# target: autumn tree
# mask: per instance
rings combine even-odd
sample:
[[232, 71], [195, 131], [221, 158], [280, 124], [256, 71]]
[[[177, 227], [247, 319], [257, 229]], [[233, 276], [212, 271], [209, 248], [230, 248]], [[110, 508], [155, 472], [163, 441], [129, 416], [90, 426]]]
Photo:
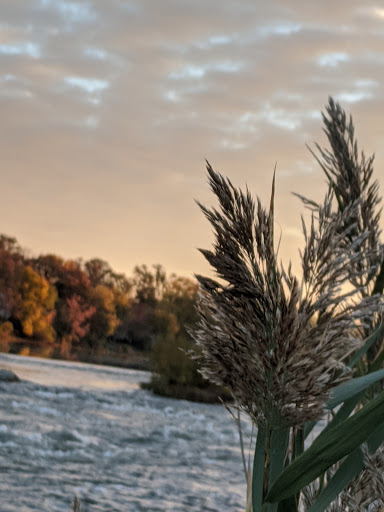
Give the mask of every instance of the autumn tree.
[[28, 265], [23, 269], [20, 284], [20, 296], [16, 313], [21, 325], [23, 334], [29, 337], [36, 337], [48, 341], [54, 341], [56, 334], [52, 324], [55, 313], [54, 309], [57, 296], [55, 288], [42, 276], [41, 276]]
[[167, 278], [165, 271], [161, 265], [153, 265], [153, 271], [151, 272], [146, 264], [134, 267], [133, 277], [132, 281], [135, 289], [135, 298], [137, 302], [144, 303], [151, 307], [155, 306], [157, 302], [162, 296], [165, 289]]
[[[81, 261], [65, 260], [55, 255], [44, 255], [33, 260], [33, 267], [57, 288], [58, 298], [56, 305], [56, 314], [55, 327], [59, 338], [63, 340], [62, 349], [68, 350], [73, 341], [86, 340], [90, 348], [99, 348], [115, 331], [120, 322], [126, 315], [130, 302], [130, 292], [132, 285], [124, 275], [114, 272], [108, 263], [98, 258], [91, 259], [83, 264]], [[85, 322], [81, 330], [87, 326], [85, 331], [80, 335], [77, 327]], [[74, 322], [72, 328], [70, 322]]]
[[15, 237], [11, 237], [3, 234], [0, 234], [0, 250], [4, 251], [3, 250], [8, 252], [21, 258], [23, 258], [24, 257], [22, 248], [19, 245], [16, 238]]
[[20, 281], [24, 265], [24, 259], [21, 250], [18, 246], [15, 238], [8, 237], [4, 235], [0, 235], [0, 320], [14, 320], [14, 316], [15, 308], [19, 298], [20, 292]]
[[140, 350], [145, 351], [149, 350], [155, 337], [154, 316], [155, 309], [165, 290], [167, 279], [166, 273], [161, 265], [153, 265], [151, 271], [146, 264], [134, 267], [133, 276], [128, 282], [130, 292], [133, 291], [132, 297], [129, 293], [129, 300], [125, 311], [120, 308], [120, 324], [114, 336], [115, 339], [128, 344], [134, 348]]
[[127, 308], [131, 305], [131, 294], [132, 284], [124, 274], [114, 272], [108, 263], [103, 260], [95, 258], [84, 263], [84, 270], [90, 282], [91, 287], [95, 288], [100, 285], [106, 286], [113, 291], [115, 312], [120, 322], [127, 312]]
[[90, 319], [96, 313], [96, 308], [85, 303], [79, 295], [73, 295], [69, 298], [65, 299], [64, 303], [58, 312], [55, 322], [61, 335], [60, 351], [61, 355], [68, 357], [72, 348], [73, 342], [78, 343], [87, 336], [90, 329]]
[[89, 302], [95, 309], [94, 313], [90, 319], [90, 329], [87, 338], [91, 348], [98, 350], [103, 346], [108, 337], [112, 335], [119, 324], [119, 320], [116, 313], [115, 300], [114, 292], [108, 287], [104, 285], [99, 285], [90, 289], [89, 296]]
[[157, 369], [161, 366], [160, 361], [164, 360], [163, 367], [167, 366], [167, 351], [171, 353], [175, 368], [174, 373], [179, 370], [185, 375], [184, 361], [179, 359], [181, 353], [177, 347], [182, 346], [186, 351], [190, 346], [190, 340], [185, 325], [193, 323], [196, 286], [194, 281], [172, 275], [168, 277], [162, 265], [138, 265], [134, 269], [132, 278], [128, 279], [124, 274], [115, 272], [107, 262], [96, 257], [84, 263], [80, 260], [66, 260], [54, 254], [41, 255], [34, 258], [26, 258], [14, 238], [0, 235], [0, 330], [3, 323], [6, 338], [13, 326], [17, 335], [52, 340], [56, 338], [62, 355], [68, 356], [73, 346], [77, 350], [82, 346], [98, 351], [106, 342], [113, 341], [145, 351], [150, 350], [156, 338], [158, 354]]
[[198, 367], [195, 361], [189, 357], [188, 353], [195, 345], [188, 332], [188, 328], [194, 327], [197, 320], [196, 306], [198, 289], [197, 283], [189, 278], [172, 276], [168, 282], [163, 294], [162, 300], [158, 302], [155, 312], [156, 335], [151, 356], [151, 365], [153, 373], [152, 379], [157, 386], [173, 386], [177, 385], [205, 387], [207, 385], [198, 372]]
[[107, 262], [98, 258], [94, 258], [84, 263], [84, 270], [90, 282], [91, 286], [95, 287], [102, 284], [109, 284], [111, 276], [114, 273], [110, 266]]
[[89, 279], [86, 273], [82, 270], [80, 262], [71, 260], [66, 261], [55, 255], [49, 254], [40, 256], [30, 261], [31, 266], [41, 275], [47, 279], [52, 284], [56, 287], [59, 299], [66, 299], [74, 295], [78, 295], [84, 299], [86, 299], [90, 285]]

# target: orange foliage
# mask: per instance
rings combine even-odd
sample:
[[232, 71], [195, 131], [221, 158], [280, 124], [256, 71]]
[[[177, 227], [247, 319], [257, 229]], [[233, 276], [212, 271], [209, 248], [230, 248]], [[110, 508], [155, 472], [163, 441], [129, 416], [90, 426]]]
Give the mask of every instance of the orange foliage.
[[56, 334], [52, 326], [52, 322], [55, 314], [54, 308], [57, 297], [56, 289], [43, 277], [33, 270], [30, 266], [26, 266], [22, 273], [20, 287], [20, 297], [16, 315], [20, 322], [24, 334], [29, 337], [35, 336], [48, 341], [54, 341]]

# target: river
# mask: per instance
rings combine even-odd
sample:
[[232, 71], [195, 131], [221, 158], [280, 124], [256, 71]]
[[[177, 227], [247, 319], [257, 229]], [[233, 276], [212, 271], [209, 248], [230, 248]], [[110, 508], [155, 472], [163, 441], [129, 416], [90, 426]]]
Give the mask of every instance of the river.
[[23, 381], [19, 383], [0, 383], [0, 512], [68, 512], [74, 495], [78, 496], [84, 506], [84, 512], [137, 512], [141, 511], [204, 512], [239, 512], [245, 510], [245, 483], [239, 444], [239, 435], [235, 423], [223, 406], [199, 404], [178, 400], [157, 397], [139, 387], [140, 382], [149, 381], [150, 375], [146, 372], [84, 364], [0, 354], [0, 368], [12, 369]]

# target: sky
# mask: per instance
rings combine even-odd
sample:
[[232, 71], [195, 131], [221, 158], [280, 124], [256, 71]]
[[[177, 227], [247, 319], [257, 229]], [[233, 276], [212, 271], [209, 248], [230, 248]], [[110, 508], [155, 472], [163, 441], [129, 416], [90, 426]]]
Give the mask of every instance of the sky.
[[14, 237], [32, 255], [55, 253], [67, 259], [99, 257], [109, 262], [113, 269], [130, 275], [135, 264], [162, 264], [168, 272], [191, 277], [195, 273], [209, 274], [209, 267], [196, 248], [209, 248], [214, 240], [211, 229], [195, 202], [196, 198], [209, 207], [215, 203], [207, 184], [204, 159], [238, 186], [247, 186], [268, 205], [273, 171], [276, 163], [276, 221], [282, 237], [280, 256], [298, 265], [298, 250], [302, 244], [300, 217], [302, 208], [293, 191], [318, 199], [325, 193], [325, 182], [321, 171], [306, 147], [315, 141], [325, 144], [320, 113], [331, 94], [353, 117], [360, 146], [367, 154], [376, 153], [375, 176], [383, 186], [384, 168], [384, 5], [380, 2], [312, 0], [147, 0], [125, 1], [0, 0], [0, 137], [1, 171], [0, 232]]

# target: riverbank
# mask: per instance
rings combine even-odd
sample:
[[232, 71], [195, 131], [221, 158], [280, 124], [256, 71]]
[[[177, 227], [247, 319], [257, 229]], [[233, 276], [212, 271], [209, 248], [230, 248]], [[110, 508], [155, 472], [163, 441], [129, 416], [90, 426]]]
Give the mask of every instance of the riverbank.
[[118, 356], [111, 354], [104, 354], [100, 355], [96, 354], [83, 354], [79, 355], [77, 359], [71, 361], [75, 361], [105, 366], [109, 366], [129, 369], [146, 371], [150, 371], [149, 357], [140, 353], [136, 352], [131, 354], [128, 356]]
[[[64, 357], [54, 345], [35, 340], [14, 339], [10, 342], [6, 350], [0, 348], [0, 353], [8, 353], [12, 355], [17, 355], [64, 361], [76, 363], [84, 363], [150, 372], [150, 357], [148, 353], [136, 351], [130, 347], [123, 347], [119, 344], [115, 343], [110, 343], [110, 349], [97, 353], [88, 352], [84, 350], [72, 352]], [[141, 384], [142, 388], [150, 391], [155, 395], [159, 396], [209, 404], [231, 401], [232, 397], [228, 392], [213, 385], [208, 385], [203, 388], [195, 386], [187, 386], [179, 384], [170, 384], [159, 378], [152, 377], [151, 381]]]
[[63, 354], [55, 344], [43, 342], [38, 340], [28, 340], [16, 338], [9, 341], [6, 345], [0, 343], [0, 353], [8, 353], [12, 355], [19, 355], [31, 357], [36, 357], [73, 362], [80, 362], [99, 365], [138, 370], [150, 371], [149, 354], [137, 351], [130, 347], [126, 347], [116, 343], [110, 342], [110, 348], [95, 352], [88, 351], [83, 348]]
[[172, 384], [166, 383], [159, 379], [152, 377], [151, 381], [147, 383], [141, 383], [141, 388], [152, 391], [155, 395], [171, 398], [181, 399], [193, 402], [197, 402], [209, 404], [215, 404], [225, 402], [229, 402], [233, 400], [231, 394], [226, 390], [212, 384], [208, 384], [206, 387], [202, 388], [195, 386], [187, 386], [180, 384]]

